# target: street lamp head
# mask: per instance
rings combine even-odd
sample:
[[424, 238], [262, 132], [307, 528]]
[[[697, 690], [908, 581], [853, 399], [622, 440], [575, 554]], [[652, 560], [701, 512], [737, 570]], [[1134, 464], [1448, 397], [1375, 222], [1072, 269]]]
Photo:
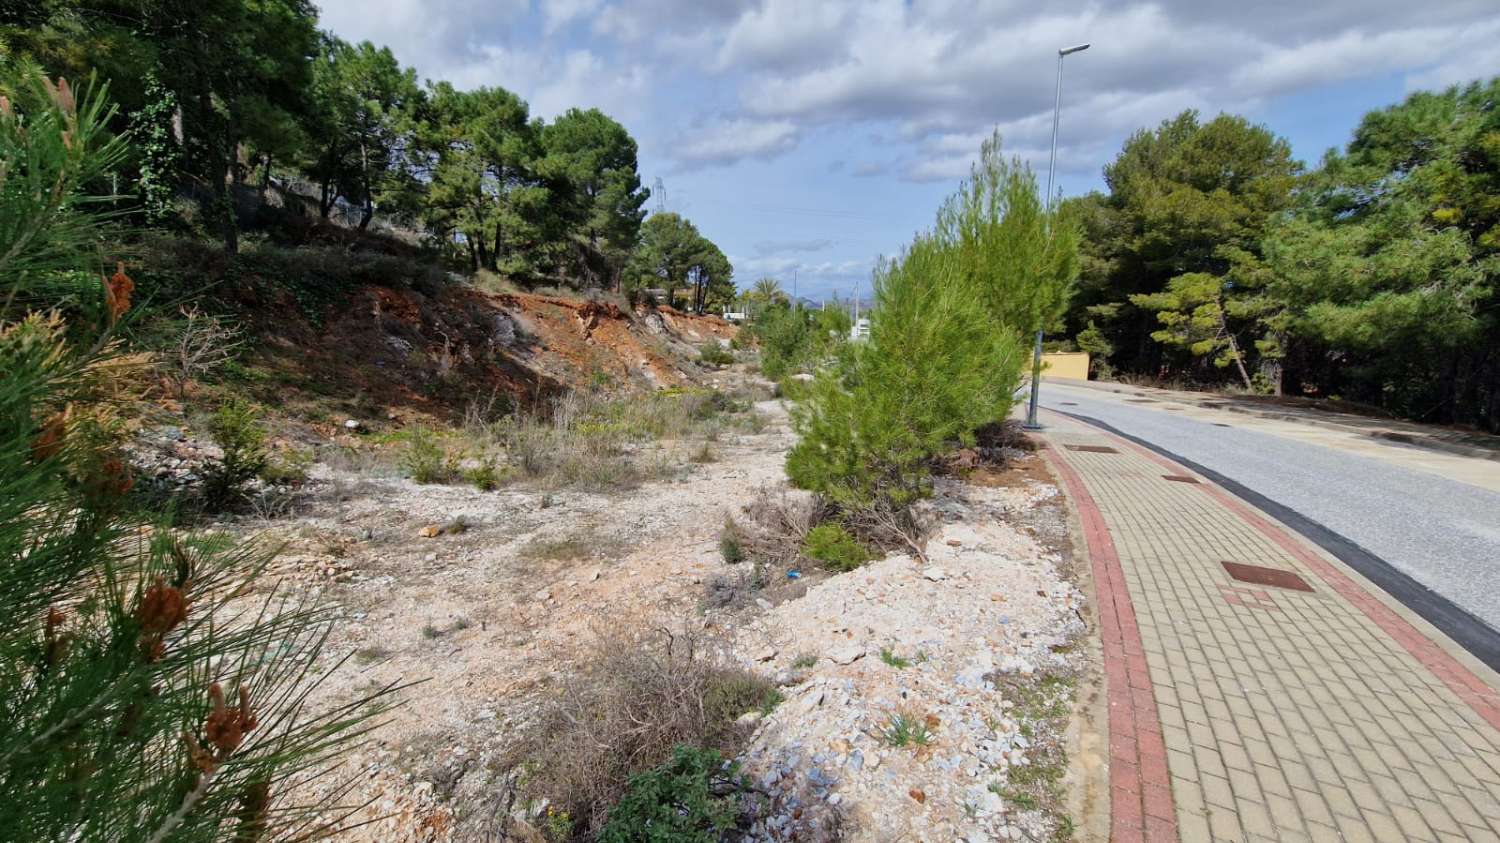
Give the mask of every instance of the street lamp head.
[[1064, 56], [1085, 50], [1091, 46], [1088, 42], [1081, 44], [1066, 48], [1061, 49], [1058, 51], [1059, 57]]

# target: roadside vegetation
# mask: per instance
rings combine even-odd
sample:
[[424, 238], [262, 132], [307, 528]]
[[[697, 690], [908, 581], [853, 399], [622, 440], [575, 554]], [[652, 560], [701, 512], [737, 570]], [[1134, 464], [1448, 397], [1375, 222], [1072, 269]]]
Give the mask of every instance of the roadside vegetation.
[[1086, 228], [1084, 270], [1064, 331], [1071, 345], [1094, 355], [1095, 374], [1188, 387], [1228, 388], [1262, 394], [1337, 399], [1424, 421], [1465, 424], [1500, 433], [1500, 206], [1493, 200], [1500, 180], [1499, 118], [1492, 104], [1500, 93], [1500, 77], [1434, 92], [1412, 93], [1404, 102], [1366, 114], [1345, 149], [1333, 151], [1311, 170], [1292, 158], [1290, 145], [1270, 129], [1227, 114], [1205, 122], [1192, 110], [1135, 134], [1105, 171], [1107, 190], [1065, 202]]
[[[877, 270], [869, 340], [847, 345], [820, 367], [792, 416], [799, 439], [787, 458], [787, 473], [793, 484], [816, 494], [827, 522], [806, 533], [807, 553], [837, 570], [858, 566], [867, 547], [903, 550], [921, 556], [925, 529], [914, 506], [931, 493], [931, 476], [947, 454], [976, 445], [977, 432], [1005, 421], [1022, 378], [1024, 337], [1062, 315], [1078, 265], [1078, 228], [1069, 216], [1047, 212], [1030, 169], [1003, 156], [998, 136], [985, 143], [969, 180], [941, 207], [936, 227]], [[989, 270], [997, 264], [1008, 267], [1003, 273]]]
[[546, 838], [553, 843], [571, 841], [718, 840], [737, 825], [755, 791], [726, 760], [736, 755], [754, 722], [745, 716], [768, 712], [781, 700], [774, 684], [731, 665], [714, 642], [689, 632], [662, 631], [639, 638], [609, 634], [598, 639], [593, 660], [563, 679], [561, 691], [542, 714], [532, 742], [516, 748], [511, 764], [515, 772], [508, 798], [527, 805], [546, 804], [539, 813]]

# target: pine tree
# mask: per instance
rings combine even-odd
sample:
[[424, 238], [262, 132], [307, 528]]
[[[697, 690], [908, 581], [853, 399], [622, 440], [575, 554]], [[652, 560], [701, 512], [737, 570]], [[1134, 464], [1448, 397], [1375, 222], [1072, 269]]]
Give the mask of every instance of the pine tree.
[[337, 826], [339, 814], [289, 798], [298, 784], [322, 774], [334, 753], [368, 726], [366, 702], [313, 716], [305, 709], [329, 618], [254, 583], [268, 556], [250, 545], [235, 546], [140, 520], [127, 503], [132, 474], [121, 449], [120, 408], [142, 359], [122, 353], [112, 335], [131, 315], [133, 285], [123, 265], [101, 272], [106, 220], [98, 212], [114, 200], [89, 196], [83, 186], [103, 183], [128, 150], [104, 128], [114, 115], [101, 92], [75, 94], [66, 81], [50, 82], [33, 69], [7, 70], [0, 102], [0, 604], [0, 839], [34, 841], [251, 841], [316, 836]]

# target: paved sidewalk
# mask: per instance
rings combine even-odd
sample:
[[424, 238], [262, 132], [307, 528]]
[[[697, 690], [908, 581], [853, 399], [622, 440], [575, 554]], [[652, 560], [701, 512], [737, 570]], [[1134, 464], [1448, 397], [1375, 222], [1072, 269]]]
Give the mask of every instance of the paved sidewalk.
[[1095, 575], [1110, 709], [1111, 840], [1254, 841], [1395, 841], [1500, 840], [1500, 703], [1496, 676], [1330, 556], [1202, 478], [1151, 452], [1077, 421], [1048, 413], [1047, 452], [1080, 515]]

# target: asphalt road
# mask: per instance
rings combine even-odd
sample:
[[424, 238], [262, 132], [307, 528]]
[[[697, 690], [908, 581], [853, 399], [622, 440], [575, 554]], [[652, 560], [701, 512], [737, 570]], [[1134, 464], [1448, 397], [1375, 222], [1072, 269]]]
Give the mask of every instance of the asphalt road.
[[[1094, 419], [1206, 467], [1334, 531], [1474, 616], [1493, 630], [1500, 630], [1500, 493], [1338, 449], [1235, 426], [1225, 427], [1163, 410], [1164, 404], [1133, 404], [1117, 395], [1054, 383], [1043, 384], [1041, 406]], [[1227, 414], [1223, 422], [1233, 425], [1235, 419]]]

